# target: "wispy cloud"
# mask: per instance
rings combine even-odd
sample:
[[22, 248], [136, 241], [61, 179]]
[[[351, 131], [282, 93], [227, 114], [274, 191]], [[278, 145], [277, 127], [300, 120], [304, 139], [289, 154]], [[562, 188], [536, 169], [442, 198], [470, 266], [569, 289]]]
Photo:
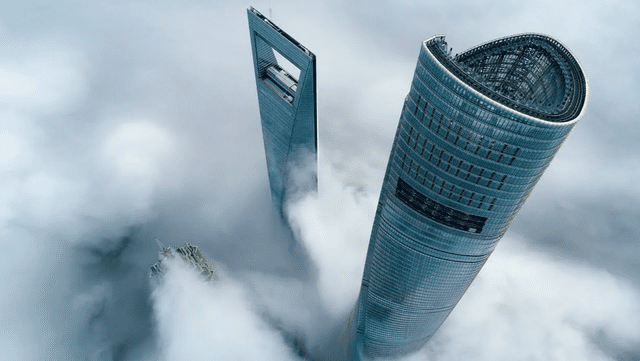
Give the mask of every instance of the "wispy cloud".
[[286, 345], [283, 336], [274, 329], [259, 316], [244, 285], [222, 273], [218, 281], [208, 282], [198, 277], [197, 273], [185, 263], [178, 259], [172, 260], [165, 260], [168, 269], [159, 286], [153, 291], [154, 311], [157, 322], [158, 342], [161, 360], [192, 360], [196, 359], [221, 360], [296, 360], [292, 349]]
[[[292, 215], [310, 258], [293, 257], [271, 210], [244, 6], [229, 2], [75, 4], [71, 3], [13, 2], [0, 13], [0, 202], [0, 289], [0, 360], [79, 359], [145, 360], [161, 354], [168, 359], [191, 356], [186, 344], [218, 360], [235, 346], [250, 359], [261, 346], [266, 356], [296, 358], [292, 345], [304, 341], [311, 351], [327, 336], [318, 329], [330, 329], [355, 302], [377, 197], [403, 98], [408, 90], [420, 42], [435, 33], [445, 33], [456, 51], [513, 32], [536, 31], [556, 36], [571, 48], [587, 70], [592, 90], [587, 116], [578, 124], [483, 271], [435, 338], [415, 359], [553, 359], [638, 359], [638, 235], [638, 140], [638, 49], [633, 36], [640, 28], [638, 3], [628, 0], [612, 2], [450, 2], [438, 4], [411, 1], [367, 3], [271, 1], [275, 21], [318, 55], [321, 169], [320, 193], [293, 206]], [[229, 270], [227, 283], [207, 286], [179, 270], [152, 298], [147, 269], [156, 260], [154, 236], [174, 245], [191, 241]], [[208, 339], [186, 333], [210, 326], [206, 319], [220, 323]], [[317, 279], [301, 280], [299, 266], [315, 269]], [[253, 4], [266, 14], [268, 1]], [[244, 339], [235, 336], [241, 331], [252, 337]]]

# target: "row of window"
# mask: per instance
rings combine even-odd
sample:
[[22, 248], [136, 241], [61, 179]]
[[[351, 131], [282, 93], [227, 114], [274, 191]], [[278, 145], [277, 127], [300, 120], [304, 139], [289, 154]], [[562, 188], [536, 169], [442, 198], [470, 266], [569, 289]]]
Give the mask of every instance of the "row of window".
[[[441, 259], [454, 262], [471, 263], [484, 262], [495, 246], [496, 237], [491, 241], [488, 237], [482, 242], [461, 242], [456, 240], [468, 239], [470, 234], [463, 235], [459, 234], [452, 235], [450, 227], [427, 227], [423, 216], [416, 214], [412, 216], [407, 216], [406, 204], [397, 197], [391, 201], [386, 202], [384, 214], [375, 233], [376, 242], [386, 242], [385, 234], [389, 233], [393, 239], [405, 244], [417, 252]], [[498, 237], [500, 232], [496, 230], [493, 217], [491, 224], [488, 220], [483, 227], [483, 235], [486, 237], [490, 235]], [[428, 196], [427, 192], [422, 193]], [[405, 176], [396, 176], [400, 178]]]
[[[520, 151], [520, 147], [497, 141], [488, 137], [477, 133], [445, 116], [442, 112], [438, 112], [435, 107], [431, 106], [427, 100], [419, 94], [415, 104], [411, 110], [414, 116], [435, 134], [454, 145], [481, 157], [503, 164], [512, 165]], [[485, 111], [479, 110], [480, 112], [489, 114]], [[428, 122], [424, 119], [428, 117]], [[478, 114], [480, 117], [484, 114]]]
[[[416, 151], [424, 159], [454, 176], [487, 188], [501, 190], [507, 178], [506, 174], [499, 173], [495, 171], [491, 171], [463, 160], [445, 151], [419, 132], [418, 130], [404, 122], [403, 126], [410, 129], [403, 128], [407, 134], [405, 142], [408, 146]], [[412, 158], [409, 162], [413, 163]]]
[[[446, 117], [453, 119], [461, 126], [468, 128], [479, 134], [491, 134], [492, 138], [501, 139], [509, 144], [521, 146], [530, 151], [536, 153], [533, 158], [538, 158], [538, 152], [555, 151], [565, 138], [568, 131], [567, 128], [558, 127], [551, 133], [546, 130], [510, 120], [501, 116], [502, 111], [486, 109], [493, 106], [486, 104], [480, 107], [472, 106], [458, 96], [441, 86], [436, 91], [419, 79], [413, 82], [410, 94], [409, 103], [411, 111], [415, 110], [416, 102], [418, 96], [429, 98], [431, 103], [427, 106], [427, 116], [433, 111], [432, 107], [437, 109], [434, 115], [438, 120], [440, 113], [444, 113]], [[418, 105], [418, 114], [416, 118], [420, 119], [423, 109]]]
[[[438, 202], [424, 195], [409, 184], [399, 176], [395, 195], [403, 202], [423, 216], [450, 227], [468, 232], [481, 233], [487, 218], [463, 212], [452, 208]], [[452, 185], [451, 189], [456, 187]], [[443, 192], [441, 187], [440, 192]], [[483, 199], [487, 196], [482, 196]], [[494, 197], [493, 202], [496, 202]]]
[[[384, 229], [392, 232], [383, 234], [376, 244], [371, 259], [370, 285], [369, 290], [378, 295], [383, 296], [389, 301], [400, 303], [402, 308], [407, 309], [422, 305], [428, 301], [434, 306], [438, 304], [451, 304], [451, 298], [456, 299], [456, 288], [466, 279], [473, 276], [484, 262], [455, 262], [419, 252], [402, 242], [396, 242], [395, 231], [391, 229]], [[437, 291], [441, 294], [442, 298], [428, 300], [430, 292]], [[425, 273], [431, 273], [428, 281], [424, 279]], [[434, 269], [440, 272], [434, 273]], [[437, 303], [432, 301], [442, 301]]]
[[421, 53], [416, 71], [417, 78], [414, 78], [414, 84], [418, 80], [422, 84], [415, 84], [416, 86], [424, 85], [457, 110], [471, 114], [475, 113], [478, 107], [488, 110], [499, 117], [504, 119], [508, 124], [497, 125], [516, 134], [547, 141], [565, 137], [568, 132], [568, 129], [561, 127], [548, 128], [539, 126], [530, 120], [504, 108], [497, 107], [487, 102], [469, 89], [463, 84], [455, 80], [430, 58]]
[[[508, 211], [515, 205], [520, 203], [532, 189], [538, 177], [524, 174], [514, 173], [515, 175], [500, 173], [493, 170], [487, 169], [459, 158], [439, 147], [420, 133], [402, 118], [400, 132], [396, 141], [402, 141], [402, 146], [396, 148], [391, 158], [393, 168], [407, 175], [426, 188], [441, 196], [466, 206], [489, 211]], [[446, 172], [453, 176], [466, 182], [446, 181], [440, 172]], [[511, 193], [500, 198], [505, 202], [498, 202], [494, 192], [489, 189]], [[487, 192], [481, 189], [487, 187]], [[509, 208], [503, 210], [500, 206]], [[474, 188], [471, 184], [479, 186]], [[511, 180], [508, 184], [507, 179]]]
[[[420, 99], [420, 106], [425, 98], [412, 87], [412, 91], [406, 99], [403, 113], [411, 122], [422, 121], [425, 127], [430, 126], [429, 131], [439, 138], [453, 145], [477, 156], [506, 165], [510, 165], [525, 171], [527, 175], [535, 175], [540, 174], [557, 151], [563, 140], [557, 140], [543, 144], [537, 140], [528, 141], [528, 146], [534, 148], [526, 148], [521, 137], [515, 137], [512, 133], [501, 130], [495, 130], [485, 129], [487, 126], [477, 121], [472, 121], [473, 126], [462, 122], [464, 117], [460, 114], [455, 121], [439, 108], [433, 104], [434, 96], [430, 96], [430, 101], [422, 107], [417, 106], [416, 100]], [[478, 109], [477, 117], [483, 116], [486, 111]], [[417, 107], [418, 116], [414, 115]], [[500, 142], [494, 140], [500, 138]]]
[[[470, 207], [491, 211], [496, 201], [496, 197], [488, 197], [487, 195], [471, 191], [459, 186], [450, 183], [430, 172], [404, 153], [401, 156], [398, 166], [409, 176], [415, 180], [420, 184], [428, 188], [439, 195]], [[488, 183], [484, 184], [479, 184], [482, 178], [471, 173], [472, 169], [479, 169], [484, 173], [484, 169], [479, 168], [469, 164], [469, 171], [463, 171], [464, 176], [460, 176], [461, 168], [457, 168], [454, 175], [479, 185], [490, 186], [494, 183], [497, 185], [496, 189], [500, 190], [503, 186], [506, 179], [506, 175], [502, 176], [499, 181], [492, 179], [488, 179]], [[441, 156], [433, 157], [434, 153], [431, 153], [427, 160], [438, 167], [445, 164]], [[446, 163], [446, 171], [452, 170], [451, 161], [454, 157], [451, 155]], [[459, 163], [467, 164], [459, 159]], [[491, 176], [495, 176], [496, 172], [492, 172]]]

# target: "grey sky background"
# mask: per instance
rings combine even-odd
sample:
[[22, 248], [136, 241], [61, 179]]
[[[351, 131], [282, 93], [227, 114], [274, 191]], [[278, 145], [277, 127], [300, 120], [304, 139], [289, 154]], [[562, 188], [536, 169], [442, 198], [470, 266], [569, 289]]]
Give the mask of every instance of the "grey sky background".
[[[591, 89], [587, 113], [573, 131], [486, 266], [431, 343], [409, 360], [566, 360], [634, 360], [640, 358], [640, 121], [640, 49], [634, 36], [640, 33], [640, 5], [635, 1], [448, 1], [345, 2], [271, 1], [272, 20], [317, 55], [321, 170], [320, 196], [307, 198], [292, 207], [291, 217], [309, 254], [294, 258], [280, 228], [273, 224], [245, 10], [250, 4], [268, 16], [269, 1], [237, 2], [26, 2], [5, 4], [0, 14], [0, 271], [0, 360], [187, 360], [202, 354], [207, 359], [299, 359], [291, 345], [303, 342], [308, 350], [316, 349], [354, 303], [374, 212], [404, 96], [408, 92], [421, 42], [434, 34], [445, 34], [455, 53], [497, 37], [524, 32], [540, 32], [556, 37], [571, 49], [586, 69]], [[193, 242], [218, 263], [222, 283], [209, 287], [176, 265], [164, 285], [153, 288], [148, 281], [148, 268], [158, 258], [154, 237], [175, 246]]]

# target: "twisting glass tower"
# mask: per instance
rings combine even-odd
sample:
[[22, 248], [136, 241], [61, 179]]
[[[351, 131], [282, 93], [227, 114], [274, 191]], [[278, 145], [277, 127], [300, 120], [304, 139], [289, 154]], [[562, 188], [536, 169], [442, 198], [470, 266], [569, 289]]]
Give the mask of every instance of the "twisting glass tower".
[[433, 335], [458, 302], [489, 256], [571, 130], [584, 112], [587, 100], [588, 86], [584, 71], [569, 50], [556, 40], [540, 34], [523, 34], [491, 41], [452, 57], [443, 36], [434, 36], [423, 43], [409, 94], [405, 101], [387, 168], [370, 240], [359, 298], [346, 328], [349, 359], [360, 360], [366, 357], [395, 357], [417, 350]]
[[[284, 201], [296, 191], [317, 190], [317, 135], [316, 66], [315, 55], [252, 7], [247, 9], [263, 135], [271, 192], [274, 206], [281, 214]], [[294, 182], [291, 178], [291, 169], [305, 167], [308, 171], [304, 173], [298, 172]]]

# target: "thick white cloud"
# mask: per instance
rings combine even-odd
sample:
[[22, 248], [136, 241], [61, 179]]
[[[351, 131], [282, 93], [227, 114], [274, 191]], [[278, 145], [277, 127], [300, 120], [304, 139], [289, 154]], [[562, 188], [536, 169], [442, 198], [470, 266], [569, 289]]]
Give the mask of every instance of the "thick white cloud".
[[[10, 59], [3, 59], [0, 71], [0, 103], [5, 107], [11, 108], [30, 113], [34, 112], [47, 113], [53, 110], [64, 110], [78, 104], [86, 92], [86, 78], [83, 67], [84, 60], [80, 55], [70, 51], [42, 49], [34, 46], [27, 54], [18, 54]], [[3, 50], [15, 54], [14, 49], [17, 45], [24, 46], [19, 39], [6, 38], [9, 42], [0, 48]]]
[[239, 283], [224, 275], [217, 281], [207, 282], [200, 278], [195, 270], [180, 260], [166, 260], [167, 272], [162, 281], [153, 293], [155, 316], [157, 320], [160, 354], [160, 360], [175, 361], [203, 359], [210, 360], [270, 360], [277, 361], [296, 360], [292, 350], [286, 345], [282, 336], [260, 317], [250, 300], [247, 290]]
[[606, 355], [595, 342], [601, 332], [616, 345], [631, 349], [640, 342], [640, 291], [627, 282], [622, 281], [606, 272], [571, 261], [559, 259], [528, 249], [521, 240], [511, 236], [503, 240], [460, 302], [431, 343], [420, 353], [436, 360], [451, 360], [472, 358], [479, 360], [509, 360], [516, 359], [539, 360], [610, 360], [614, 355]]
[[134, 120], [119, 124], [112, 129], [103, 141], [101, 148], [101, 164], [106, 165], [105, 175], [113, 177], [113, 183], [108, 186], [115, 188], [112, 193], [121, 193], [118, 199], [128, 199], [127, 204], [120, 205], [136, 209], [149, 209], [155, 191], [159, 183], [166, 180], [161, 177], [163, 168], [169, 163], [176, 147], [176, 139], [169, 131], [147, 120]]
[[291, 222], [300, 235], [318, 269], [318, 288], [323, 301], [332, 316], [344, 315], [352, 308], [359, 291], [370, 232], [377, 202], [377, 195], [368, 193], [357, 193], [355, 189], [344, 185], [336, 179], [335, 173], [325, 160], [321, 159], [318, 194], [312, 194], [293, 205], [289, 211]]

